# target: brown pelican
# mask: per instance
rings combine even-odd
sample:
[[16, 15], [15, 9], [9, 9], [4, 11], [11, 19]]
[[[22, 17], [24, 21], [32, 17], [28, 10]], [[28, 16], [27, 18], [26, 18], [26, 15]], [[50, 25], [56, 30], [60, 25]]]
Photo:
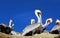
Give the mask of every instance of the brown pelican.
[[[35, 19], [31, 19], [31, 25], [34, 24], [35, 24]], [[35, 29], [31, 31], [32, 35], [34, 35]]]
[[38, 22], [40, 25], [37, 29], [37, 33], [40, 34], [40, 32], [44, 31], [48, 24], [49, 25], [51, 22], [52, 24], [52, 18], [48, 18], [45, 23], [45, 24], [42, 23], [42, 19], [41, 15], [42, 15], [40, 10], [35, 10], [35, 14], [38, 20], [37, 24]]
[[42, 30], [43, 32], [45, 27], [46, 29], [46, 26], [50, 24], [51, 22], [52, 24], [52, 18], [49, 18], [47, 19], [45, 24], [43, 26], [41, 16], [41, 11], [39, 10], [35, 10], [35, 14], [38, 19], [38, 22], [37, 23], [33, 22], [34, 24], [31, 23], [31, 25], [29, 25], [23, 30], [22, 35], [22, 36], [26, 35], [27, 36], [32, 35], [32, 31], [36, 30], [35, 31], [34, 34], [37, 33], [39, 34], [42, 33]]
[[13, 31], [14, 28], [13, 27], [14, 25], [12, 20], [10, 18], [9, 25], [9, 26], [12, 30], [10, 34], [12, 35], [17, 34], [15, 31]]
[[55, 34], [60, 34], [60, 20], [58, 18], [56, 21], [56, 25], [54, 26], [50, 32], [50, 33]]

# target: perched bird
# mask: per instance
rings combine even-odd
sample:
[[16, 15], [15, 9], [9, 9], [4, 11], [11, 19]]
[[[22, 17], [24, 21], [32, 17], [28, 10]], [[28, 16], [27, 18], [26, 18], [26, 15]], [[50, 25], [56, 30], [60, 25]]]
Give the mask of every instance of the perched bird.
[[60, 34], [60, 20], [58, 18], [56, 21], [56, 25], [54, 26], [50, 32], [50, 33], [55, 34]]

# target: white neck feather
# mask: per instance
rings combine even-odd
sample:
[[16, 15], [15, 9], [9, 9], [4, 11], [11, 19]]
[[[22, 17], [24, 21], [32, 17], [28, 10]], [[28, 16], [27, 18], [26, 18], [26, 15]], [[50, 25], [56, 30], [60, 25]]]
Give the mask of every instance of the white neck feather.
[[40, 17], [36, 17], [38, 18], [38, 23], [42, 23], [42, 18], [40, 14]]
[[[41, 12], [40, 10], [35, 10], [35, 14], [38, 20], [37, 23], [42, 23]], [[40, 15], [38, 17], [38, 13], [39, 11]]]

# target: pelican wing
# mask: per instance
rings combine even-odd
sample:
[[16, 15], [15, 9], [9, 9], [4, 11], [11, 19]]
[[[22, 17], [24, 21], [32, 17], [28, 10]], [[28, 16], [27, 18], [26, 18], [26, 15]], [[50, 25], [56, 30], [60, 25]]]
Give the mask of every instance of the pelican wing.
[[37, 23], [37, 24], [28, 25], [23, 31], [22, 35], [24, 35], [33, 30], [36, 28], [37, 28], [41, 25]]
[[51, 32], [55, 30], [58, 30], [60, 27], [60, 26], [57, 25], [53, 27], [51, 31]]

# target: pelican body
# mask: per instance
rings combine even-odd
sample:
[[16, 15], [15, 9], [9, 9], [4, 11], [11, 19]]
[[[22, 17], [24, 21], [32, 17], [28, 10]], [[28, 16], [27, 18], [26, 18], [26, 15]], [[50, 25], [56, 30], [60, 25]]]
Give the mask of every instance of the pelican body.
[[12, 30], [13, 29], [9, 27], [5, 24], [0, 24], [0, 32], [7, 33], [5, 34], [10, 34]]

